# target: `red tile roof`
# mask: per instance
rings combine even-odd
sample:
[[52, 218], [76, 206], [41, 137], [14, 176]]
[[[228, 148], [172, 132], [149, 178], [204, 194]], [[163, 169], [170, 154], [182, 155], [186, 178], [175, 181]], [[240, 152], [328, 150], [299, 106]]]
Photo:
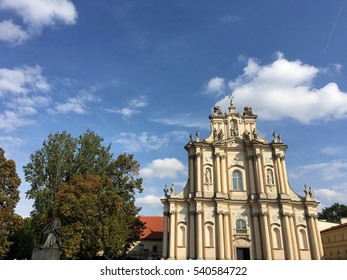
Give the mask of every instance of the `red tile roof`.
[[140, 238], [140, 240], [145, 240], [143, 239], [150, 240], [162, 240], [163, 238], [164, 217], [162, 216], [139, 216], [140, 220], [144, 223], [145, 223], [145, 228]]

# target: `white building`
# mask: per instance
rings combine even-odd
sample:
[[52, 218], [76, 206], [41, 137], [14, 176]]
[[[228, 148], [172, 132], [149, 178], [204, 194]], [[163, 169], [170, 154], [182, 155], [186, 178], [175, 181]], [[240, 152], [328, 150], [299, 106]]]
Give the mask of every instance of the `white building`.
[[317, 220], [317, 206], [319, 202], [314, 199], [311, 189], [305, 189], [304, 198], [295, 193], [288, 183], [285, 160], [287, 146], [283, 144], [280, 135], [273, 134], [273, 139], [270, 143], [258, 135], [256, 123], [257, 116], [253, 114], [252, 108], [246, 106], [242, 115], [236, 111], [231, 99], [229, 112], [223, 114], [218, 106], [214, 108], [214, 112], [210, 117], [210, 136], [201, 140], [198, 131], [194, 140], [190, 135], [190, 141], [185, 147], [188, 154], [189, 167], [187, 184], [181, 193], [176, 194], [173, 185], [170, 191], [166, 187], [163, 201], [164, 213], [163, 259], [319, 259], [324, 255]]

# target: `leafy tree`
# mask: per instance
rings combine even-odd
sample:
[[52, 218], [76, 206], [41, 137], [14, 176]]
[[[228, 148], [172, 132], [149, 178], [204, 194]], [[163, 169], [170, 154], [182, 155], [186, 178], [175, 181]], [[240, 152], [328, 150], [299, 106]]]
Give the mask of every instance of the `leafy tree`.
[[112, 153], [110, 153], [111, 145], [106, 146], [108, 147], [103, 146], [104, 139], [93, 132], [93, 131], [88, 130], [78, 138], [77, 143], [77, 150], [74, 161], [74, 173], [77, 174], [86, 175], [91, 174], [103, 176], [110, 176], [112, 160]]
[[347, 205], [336, 203], [335, 202], [332, 206], [323, 208], [321, 213], [318, 214], [319, 219], [323, 219], [329, 222], [338, 223], [339, 223], [341, 218], [343, 217], [347, 217]]
[[138, 178], [140, 167], [139, 163], [135, 159], [134, 161], [133, 155], [124, 153], [124, 154], [119, 155], [117, 159], [114, 163], [113, 184], [117, 192], [123, 200], [123, 215], [128, 217], [132, 217], [132, 222], [128, 224], [129, 235], [126, 241], [125, 245], [123, 249], [123, 256], [134, 242], [138, 240], [145, 226], [137, 217], [137, 215], [141, 209], [135, 206], [135, 191], [141, 192], [143, 191], [142, 186], [143, 178]]
[[11, 240], [12, 244], [9, 251], [7, 255], [7, 259], [31, 259], [32, 251], [34, 247], [35, 241], [35, 237], [34, 232], [32, 226], [32, 219], [29, 217], [25, 217], [27, 218], [24, 218], [22, 226], [10, 237], [10, 242]]
[[76, 146], [76, 140], [69, 134], [63, 132], [48, 135], [48, 140], [43, 142], [43, 147], [30, 156], [30, 162], [23, 167], [26, 181], [31, 183], [31, 189], [26, 194], [28, 198], [34, 200], [33, 210], [31, 214], [33, 221], [33, 226], [37, 236], [49, 219], [49, 212], [53, 205], [55, 195], [61, 185], [67, 182], [72, 175], [74, 157]]
[[20, 226], [22, 221], [22, 218], [14, 212], [16, 206], [19, 199], [19, 192], [18, 188], [21, 182], [19, 177], [16, 171], [16, 166], [14, 160], [7, 160], [4, 155], [4, 150], [0, 147], [0, 258], [5, 257], [10, 247], [11, 243], [9, 236], [13, 234]]
[[[73, 138], [65, 132], [48, 136], [48, 141], [44, 142], [43, 148], [31, 155], [31, 162], [24, 167], [26, 178], [31, 184], [31, 188], [27, 194], [29, 198], [35, 199], [34, 208], [32, 215], [38, 233], [38, 228], [42, 229], [48, 220], [47, 213], [52, 206], [57, 210], [62, 222], [62, 237], [64, 256], [68, 258], [75, 258], [86, 259], [95, 257], [97, 253], [103, 252], [104, 257], [110, 259], [121, 256], [131, 244], [139, 238], [143, 227], [137, 216], [140, 210], [135, 204], [135, 193], [142, 190], [142, 178], [137, 178], [140, 166], [132, 155], [122, 154], [115, 160], [110, 152], [111, 146], [103, 146], [103, 138], [88, 130], [77, 139]], [[55, 160], [60, 167], [54, 166]]]

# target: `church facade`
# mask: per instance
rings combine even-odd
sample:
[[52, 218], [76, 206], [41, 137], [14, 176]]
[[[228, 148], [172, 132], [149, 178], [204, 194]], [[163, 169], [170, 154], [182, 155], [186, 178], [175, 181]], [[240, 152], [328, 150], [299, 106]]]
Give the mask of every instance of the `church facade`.
[[207, 138], [201, 139], [197, 131], [195, 139], [191, 136], [185, 148], [188, 154], [188, 181], [182, 192], [176, 194], [173, 184], [170, 189], [165, 186], [163, 202], [164, 212], [163, 259], [208, 259], [231, 260], [238, 259], [265, 260], [280, 259], [299, 260], [320, 259], [323, 254], [323, 249], [317, 222], [317, 207], [319, 202], [314, 199], [312, 190], [305, 188], [303, 197], [296, 194], [288, 183], [285, 160], [286, 147], [280, 135], [273, 134], [273, 140], [269, 142], [258, 135], [256, 123], [257, 116], [253, 114], [251, 107], [245, 107], [243, 114], [237, 112], [231, 99], [229, 111], [223, 114], [218, 106], [214, 108], [214, 113], [209, 116], [211, 133]]

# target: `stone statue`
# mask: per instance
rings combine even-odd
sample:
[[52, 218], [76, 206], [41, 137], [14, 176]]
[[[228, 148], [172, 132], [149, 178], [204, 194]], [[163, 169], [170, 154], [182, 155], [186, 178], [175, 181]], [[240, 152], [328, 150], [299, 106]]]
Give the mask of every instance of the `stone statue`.
[[220, 106], [215, 106], [214, 109], [214, 114], [217, 115], [221, 115], [222, 114]]
[[234, 106], [233, 102], [234, 96], [230, 95], [228, 98], [230, 99], [230, 107]]
[[254, 128], [252, 133], [253, 135], [253, 139], [258, 139], [258, 134], [255, 128]]
[[60, 231], [61, 227], [61, 220], [57, 217], [56, 212], [53, 207], [50, 212], [50, 220], [48, 224], [43, 228], [40, 238], [40, 246], [33, 248], [31, 259], [34, 260], [59, 260], [60, 258], [62, 248]]
[[222, 128], [218, 134], [218, 140], [223, 140], [224, 134]]
[[205, 177], [205, 183], [207, 184], [211, 184], [212, 182], [211, 170], [210, 168], [206, 168]]
[[217, 141], [218, 139], [218, 135], [216, 127], [215, 129], [214, 127], [213, 132], [214, 141]]
[[244, 106], [244, 111], [243, 115], [245, 116], [246, 115], [253, 115], [252, 107], [246, 106], [245, 108]]
[[196, 140], [194, 141], [199, 142], [200, 142], [200, 134], [198, 130], [196, 133]]
[[243, 138], [244, 140], [248, 140], [249, 142], [250, 138], [249, 134], [250, 136], [250, 134], [246, 129], [243, 134]]
[[60, 219], [56, 216], [56, 212], [54, 208], [51, 211], [51, 220], [44, 228], [41, 234], [40, 243], [40, 247], [43, 248], [61, 248], [61, 243], [60, 232], [61, 224]]
[[166, 184], [164, 190], [163, 188], [164, 192], [164, 193], [165, 198], [168, 194], [168, 188]]

